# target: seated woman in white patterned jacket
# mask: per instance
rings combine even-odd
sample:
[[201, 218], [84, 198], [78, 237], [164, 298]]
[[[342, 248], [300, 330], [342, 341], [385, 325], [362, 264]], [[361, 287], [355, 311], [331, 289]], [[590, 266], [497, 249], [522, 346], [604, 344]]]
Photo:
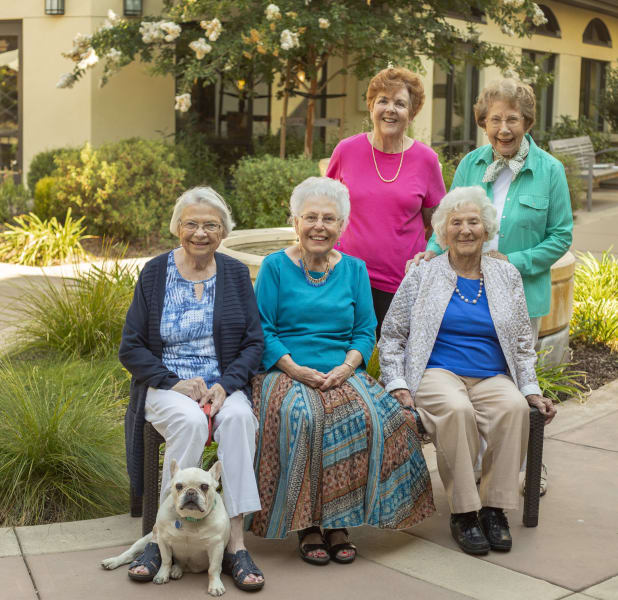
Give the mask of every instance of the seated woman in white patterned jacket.
[[[383, 324], [379, 347], [382, 378], [387, 390], [405, 406], [415, 407], [436, 448], [438, 468], [448, 499], [451, 512], [450, 526], [453, 537], [463, 551], [472, 554], [485, 554], [490, 550], [508, 551], [513, 546], [505, 511], [519, 506], [518, 475], [526, 453], [529, 428], [529, 404], [538, 407], [548, 423], [556, 413], [552, 401], [542, 397], [535, 373], [536, 356], [521, 277], [517, 269], [507, 261], [482, 255], [483, 243], [494, 236], [498, 228], [495, 209], [480, 186], [457, 188], [445, 196], [433, 216], [432, 223], [438, 242], [448, 251], [431, 261], [412, 266], [395, 295]], [[474, 467], [479, 451], [479, 435], [485, 439], [488, 447], [483, 457], [480, 490], [476, 486]]]

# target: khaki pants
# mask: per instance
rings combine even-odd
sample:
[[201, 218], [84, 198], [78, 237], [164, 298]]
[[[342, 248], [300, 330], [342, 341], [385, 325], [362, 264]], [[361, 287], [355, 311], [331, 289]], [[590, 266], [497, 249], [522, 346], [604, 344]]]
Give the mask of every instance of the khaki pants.
[[[439, 473], [446, 491], [451, 512], [458, 513], [474, 511], [486, 506], [515, 510], [519, 505], [518, 474], [526, 454], [529, 430], [529, 405], [509, 376], [500, 375], [483, 379], [460, 376], [443, 369], [426, 369], [415, 397], [415, 401], [423, 423], [436, 448]], [[480, 435], [488, 444], [482, 460], [481, 485], [477, 492], [474, 466], [480, 449]]]

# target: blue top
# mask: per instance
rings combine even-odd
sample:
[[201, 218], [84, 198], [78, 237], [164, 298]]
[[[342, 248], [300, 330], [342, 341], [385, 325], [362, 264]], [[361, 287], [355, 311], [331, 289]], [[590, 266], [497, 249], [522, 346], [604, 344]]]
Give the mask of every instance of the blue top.
[[[265, 340], [265, 346], [262, 362], [264, 369], [271, 369], [282, 356], [289, 354], [297, 364], [326, 372], [343, 363], [349, 350], [354, 349], [361, 353], [366, 366], [372, 353], [375, 341], [376, 318], [373, 307], [369, 278], [364, 262], [359, 259], [343, 254], [323, 286], [315, 287], [308, 284], [301, 267], [293, 263], [283, 249], [266, 257], [262, 263], [255, 285], [255, 289]], [[320, 277], [322, 273], [311, 272], [312, 277]]]
[[455, 291], [445, 311], [427, 368], [442, 368], [462, 376], [484, 378], [507, 373], [507, 366], [490, 313], [486, 294], [484, 289], [476, 304], [470, 302], [477, 297], [480, 283], [478, 279], [468, 279], [457, 276], [457, 287], [463, 296], [471, 301], [466, 304]]
[[[220, 374], [213, 336], [213, 319], [215, 295], [216, 274], [209, 279], [198, 282], [185, 280], [178, 271], [174, 257], [174, 251], [170, 251], [168, 259], [165, 296], [160, 326], [160, 333], [163, 344], [162, 361], [166, 368], [175, 373], [182, 379], [189, 379], [201, 375], [208, 387], [219, 381]], [[202, 283], [204, 287], [200, 300], [196, 298], [194, 287], [196, 283]]]

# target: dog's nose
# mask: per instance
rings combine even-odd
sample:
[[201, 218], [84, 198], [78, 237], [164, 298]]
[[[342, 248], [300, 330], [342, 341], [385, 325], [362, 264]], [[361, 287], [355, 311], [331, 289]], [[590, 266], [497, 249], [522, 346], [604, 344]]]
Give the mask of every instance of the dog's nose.
[[195, 489], [188, 489], [185, 494], [190, 497], [196, 497], [197, 495], [197, 493]]

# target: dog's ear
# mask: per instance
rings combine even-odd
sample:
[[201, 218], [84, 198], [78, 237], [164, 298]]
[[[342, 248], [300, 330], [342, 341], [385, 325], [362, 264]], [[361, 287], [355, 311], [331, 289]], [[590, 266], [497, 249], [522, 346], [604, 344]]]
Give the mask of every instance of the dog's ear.
[[173, 478], [179, 469], [176, 459], [172, 459], [170, 467], [171, 477], [172, 478]]
[[208, 471], [211, 476], [216, 480], [214, 481], [219, 481], [221, 476], [222, 466], [221, 462], [218, 459]]

